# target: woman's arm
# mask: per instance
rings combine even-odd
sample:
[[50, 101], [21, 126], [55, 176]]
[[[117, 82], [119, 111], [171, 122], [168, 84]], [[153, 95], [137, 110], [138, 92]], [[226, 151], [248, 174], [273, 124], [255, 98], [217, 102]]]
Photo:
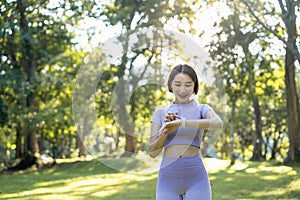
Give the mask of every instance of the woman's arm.
[[166, 129], [161, 129], [160, 125], [159, 125], [154, 122], [152, 122], [151, 125], [151, 134], [150, 138], [149, 155], [153, 158], [154, 158], [161, 152], [163, 148], [167, 138]]
[[164, 146], [169, 133], [175, 131], [180, 125], [180, 123], [171, 123], [175, 121], [176, 120], [172, 121], [164, 120], [167, 121], [162, 127], [161, 126], [153, 122], [151, 124], [151, 131], [149, 153], [152, 158], [155, 158], [162, 150]]
[[177, 112], [173, 113], [171, 112], [167, 112], [169, 113], [165, 114], [164, 119], [165, 124], [162, 126], [154, 122], [151, 123], [151, 133], [150, 140], [149, 153], [152, 158], [155, 158], [162, 150], [166, 141], [168, 134], [178, 128], [180, 124], [168, 124], [173, 121], [174, 121], [178, 118], [180, 118]]
[[[187, 120], [185, 121], [185, 125], [190, 127], [203, 129], [208, 130], [212, 130], [219, 129], [223, 128], [223, 123], [219, 116], [211, 109], [206, 112], [204, 119], [194, 120]], [[182, 119], [181, 121], [181, 125], [184, 123]]]
[[223, 127], [223, 123], [219, 116], [212, 110], [208, 110], [205, 115], [204, 119], [200, 119], [188, 120], [181, 118], [180, 120], [176, 120], [169, 122], [166, 123], [167, 127], [172, 126], [181, 126], [183, 127], [188, 126], [193, 128], [197, 128], [207, 130], [213, 130], [220, 129]]

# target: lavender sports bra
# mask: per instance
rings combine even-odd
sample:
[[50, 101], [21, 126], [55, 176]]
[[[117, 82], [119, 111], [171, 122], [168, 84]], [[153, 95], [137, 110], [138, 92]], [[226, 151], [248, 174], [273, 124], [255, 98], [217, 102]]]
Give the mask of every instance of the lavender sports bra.
[[[165, 108], [157, 109], [154, 114], [152, 120], [152, 122], [154, 122], [162, 126], [164, 122], [165, 114], [168, 112], [178, 112], [179, 116], [180, 116], [187, 119], [203, 119], [206, 113], [211, 108], [208, 104], [204, 104], [198, 105], [194, 100], [187, 104], [176, 104], [174, 103], [169, 106]], [[198, 147], [200, 147], [203, 131], [202, 129], [193, 128], [189, 127], [179, 127], [179, 128], [169, 134], [166, 141], [165, 146], [165, 147], [173, 145], [182, 144], [190, 145]]]

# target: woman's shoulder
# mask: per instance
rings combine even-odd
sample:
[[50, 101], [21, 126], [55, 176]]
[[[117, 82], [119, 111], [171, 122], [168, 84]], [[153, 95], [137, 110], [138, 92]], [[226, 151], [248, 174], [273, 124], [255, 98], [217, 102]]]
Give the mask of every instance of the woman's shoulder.
[[208, 104], [204, 103], [202, 104], [198, 104], [199, 109], [211, 108], [212, 107]]
[[155, 112], [162, 113], [164, 113], [171, 107], [169, 106], [165, 107], [160, 107], [155, 109]]
[[206, 104], [199, 104], [198, 107], [200, 112], [201, 118], [204, 118], [205, 115], [208, 110], [212, 110], [212, 107], [210, 105]]
[[160, 108], [155, 109], [155, 111], [153, 115], [152, 122], [154, 122], [160, 125], [162, 125], [163, 121], [163, 120], [165, 116], [166, 111], [164, 110], [167, 108], [162, 107]]

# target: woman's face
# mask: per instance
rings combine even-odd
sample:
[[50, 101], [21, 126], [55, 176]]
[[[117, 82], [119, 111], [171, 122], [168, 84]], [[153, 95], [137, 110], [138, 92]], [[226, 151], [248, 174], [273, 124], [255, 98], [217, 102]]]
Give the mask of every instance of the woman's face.
[[172, 89], [175, 96], [175, 103], [186, 104], [184, 103], [189, 103], [191, 99], [190, 98], [191, 96], [194, 92], [194, 83], [190, 76], [186, 75], [188, 74], [178, 73], [174, 78], [171, 84]]

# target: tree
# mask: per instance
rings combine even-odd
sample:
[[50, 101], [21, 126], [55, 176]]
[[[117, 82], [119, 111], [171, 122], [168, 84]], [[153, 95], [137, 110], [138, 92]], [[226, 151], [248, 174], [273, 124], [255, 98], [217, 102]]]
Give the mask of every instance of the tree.
[[[142, 77], [148, 73], [146, 68], [142, 69], [140, 73], [136, 74], [135, 71], [137, 70], [135, 62], [142, 56], [146, 59], [148, 63], [153, 65], [155, 64], [154, 59], [159, 63], [159, 55], [162, 51], [163, 45], [170, 45], [170, 47], [175, 44], [168, 42], [166, 38], [162, 38], [166, 43], [161, 42], [160, 34], [154, 32], [152, 33], [158, 35], [151, 45], [147, 40], [147, 38], [142, 38], [144, 34], [142, 30], [144, 27], [149, 28], [163, 28], [164, 25], [168, 20], [175, 19], [179, 21], [184, 20], [188, 21], [191, 24], [194, 17], [194, 13], [197, 8], [192, 2], [183, 0], [171, 2], [167, 1], [144, 1], [140, 0], [132, 1], [121, 1], [117, 0], [103, 5], [103, 9], [101, 13], [108, 25], [114, 25], [119, 24], [122, 28], [121, 40], [122, 42], [123, 51], [116, 74], [119, 82], [124, 81], [124, 84], [120, 84], [120, 89], [118, 101], [118, 113], [123, 113], [122, 117], [121, 123], [125, 123], [120, 126], [127, 128], [125, 135], [126, 139], [125, 151], [130, 155], [136, 151], [136, 147], [135, 122], [137, 118], [133, 115], [137, 106], [137, 102], [133, 100], [130, 103], [130, 111], [128, 112], [124, 103], [128, 99], [120, 98], [125, 96], [120, 94], [131, 92], [123, 86], [130, 85], [134, 88], [139, 84], [139, 80], [142, 80], [138, 76]], [[137, 50], [131, 49], [131, 47], [128, 39], [131, 34], [136, 34], [140, 42], [132, 45], [140, 46]], [[130, 83], [123, 80], [125, 73], [129, 69]], [[141, 49], [141, 43], [146, 45]], [[194, 10], [190, 8], [194, 6]], [[130, 113], [127, 115], [124, 113]]]
[[[287, 95], [287, 105], [288, 115], [287, 115], [289, 139], [290, 143], [288, 155], [284, 162], [286, 164], [290, 164], [294, 162], [300, 163], [300, 114], [299, 97], [297, 91], [295, 77], [295, 62], [297, 59], [300, 64], [300, 57], [299, 48], [297, 45], [297, 38], [298, 34], [297, 23], [297, 9], [299, 9], [300, 0], [284, 0], [286, 1], [278, 0], [281, 11], [281, 17], [284, 24], [279, 30], [269, 26], [256, 14], [255, 3], [243, 0], [241, 2], [246, 6], [252, 15], [255, 19], [255, 21], [262, 25], [266, 30], [275, 35], [278, 39], [284, 43], [286, 47], [285, 62], [285, 80]], [[267, 4], [272, 8], [272, 14], [275, 14], [275, 9], [272, 3]], [[281, 34], [282, 30], [285, 31], [285, 35]], [[264, 17], [267, 15], [262, 13]]]
[[[265, 81], [269, 83], [274, 79], [277, 81], [281, 79], [271, 76], [272, 72], [281, 67], [278, 56], [272, 55], [271, 46], [272, 37], [269, 33], [253, 22], [246, 9], [237, 6], [237, 2], [233, 1], [228, 3], [232, 10], [232, 14], [227, 17], [222, 19], [220, 25], [221, 31], [217, 33], [218, 41], [211, 45], [211, 49], [212, 57], [218, 61], [221, 70], [226, 83], [226, 92], [228, 95], [231, 108], [230, 125], [230, 129], [231, 155], [233, 155], [234, 138], [233, 127], [241, 134], [246, 133], [252, 133], [243, 127], [237, 126], [238, 122], [234, 123], [236, 104], [240, 99], [246, 97], [252, 101], [252, 105], [253, 111], [250, 110], [253, 115], [253, 119], [255, 126], [253, 137], [251, 137], [253, 141], [253, 151], [252, 160], [262, 160], [266, 159], [263, 150], [267, 150], [267, 145], [265, 145], [265, 133], [263, 119], [269, 117], [267, 114], [268, 110], [262, 110], [261, 107], [266, 108], [262, 101], [266, 97], [271, 97], [276, 90], [269, 85], [265, 85]], [[239, 138], [243, 138], [248, 142], [250, 137], [245, 137], [240, 135]], [[260, 8], [264, 5], [257, 3], [256, 6]], [[249, 104], [245, 100], [244, 104]], [[236, 118], [246, 120], [246, 118]], [[270, 103], [264, 102], [268, 105]], [[238, 130], [242, 129], [246, 131]]]
[[[223, 44], [219, 46], [228, 53], [227, 57], [231, 56], [229, 63], [225, 62], [225, 64], [223, 58], [220, 59], [225, 72], [226, 71], [235, 71], [235, 73], [229, 73], [234, 76], [226, 77], [227, 83], [228, 92], [230, 92], [229, 96], [231, 104], [231, 109], [232, 109], [230, 118], [231, 126], [230, 130], [231, 152], [231, 160], [233, 164], [234, 162], [233, 146], [232, 142], [234, 141], [233, 134], [233, 127], [234, 111], [236, 106], [235, 104], [240, 95], [235, 95], [236, 92], [238, 94], [240, 89], [242, 90], [244, 95], [251, 99], [253, 104], [255, 120], [255, 132], [253, 158], [254, 160], [258, 160], [262, 159], [262, 133], [261, 112], [258, 97], [255, 90], [256, 81], [255, 74], [255, 61], [257, 56], [253, 56], [250, 51], [250, 46], [253, 41], [258, 38], [257, 33], [258, 31], [253, 28], [247, 32], [243, 30], [249, 29], [248, 25], [244, 21], [242, 26], [242, 21], [239, 16], [246, 17], [243, 15], [243, 11], [239, 10], [233, 5], [233, 14], [228, 16], [227, 20], [223, 19], [221, 23], [222, 31], [218, 34], [220, 39], [221, 35], [226, 35], [227, 39]], [[232, 89], [237, 85], [241, 86], [236, 89]], [[232, 55], [233, 50], [234, 51], [238, 52], [236, 53]], [[223, 51], [221, 55], [225, 55]], [[218, 55], [220, 53], [213, 53]], [[239, 51], [236, 49], [240, 49]]]
[[[1, 26], [1, 42], [0, 46], [1, 56], [1, 80], [5, 84], [1, 85], [1, 98], [5, 104], [0, 109], [5, 109], [8, 117], [7, 126], [10, 127], [11, 133], [16, 136], [15, 143], [16, 157], [19, 157], [27, 151], [34, 153], [39, 152], [39, 148], [38, 139], [45, 134], [41, 130], [41, 125], [45, 123], [50, 117], [52, 113], [45, 113], [47, 107], [53, 102], [59, 101], [64, 102], [70, 93], [71, 83], [61, 84], [68, 79], [59, 80], [61, 74], [70, 75], [67, 79], [74, 77], [79, 62], [74, 62], [76, 55], [62, 55], [67, 51], [72, 51], [76, 52], [75, 44], [71, 41], [74, 35], [73, 31], [70, 27], [77, 25], [78, 21], [83, 15], [83, 13], [92, 14], [92, 8], [95, 3], [91, 1], [86, 1], [83, 3], [71, 1], [56, 2], [50, 1], [30, 1], [18, 0], [16, 1], [2, 1], [0, 18]], [[69, 108], [68, 114], [62, 112], [68, 110], [61, 108], [59, 111], [64, 114], [53, 117], [63, 118], [72, 113]], [[60, 127], [66, 132], [69, 122]], [[63, 103], [57, 106], [69, 107], [70, 101], [67, 105]], [[56, 93], [55, 89], [61, 90]], [[57, 70], [59, 73], [52, 73]], [[84, 11], [89, 9], [89, 13]]]

